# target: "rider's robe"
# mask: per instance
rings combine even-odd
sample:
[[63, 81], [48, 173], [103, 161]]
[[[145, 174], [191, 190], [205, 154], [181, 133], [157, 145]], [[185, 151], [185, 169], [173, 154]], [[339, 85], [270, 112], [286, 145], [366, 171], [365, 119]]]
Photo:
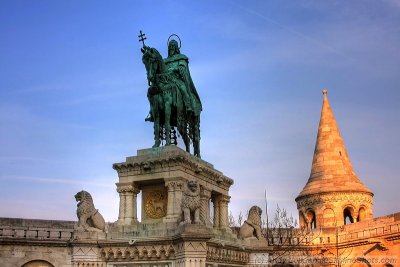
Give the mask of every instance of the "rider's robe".
[[172, 72], [175, 77], [182, 82], [178, 84], [185, 85], [180, 88], [184, 103], [186, 107], [186, 110], [192, 110], [196, 116], [199, 116], [202, 109], [202, 105], [198, 94], [191, 77], [188, 65], [188, 58], [183, 54], [176, 54], [164, 59], [164, 61], [168, 71]]

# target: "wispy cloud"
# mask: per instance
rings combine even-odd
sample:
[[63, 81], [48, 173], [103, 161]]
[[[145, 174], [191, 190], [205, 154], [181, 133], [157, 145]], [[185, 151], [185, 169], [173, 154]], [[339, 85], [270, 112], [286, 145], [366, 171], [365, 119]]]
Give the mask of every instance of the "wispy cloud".
[[254, 15], [260, 18], [281, 28], [290, 33], [300, 37], [328, 50], [329, 51], [337, 55], [344, 57], [348, 57], [348, 55], [346, 55], [324, 42], [323, 42], [316, 38], [301, 32], [285, 25], [272, 18], [253, 9], [246, 7], [243, 6], [233, 1], [231, 1], [227, 3], [229, 3], [234, 6], [252, 15]]

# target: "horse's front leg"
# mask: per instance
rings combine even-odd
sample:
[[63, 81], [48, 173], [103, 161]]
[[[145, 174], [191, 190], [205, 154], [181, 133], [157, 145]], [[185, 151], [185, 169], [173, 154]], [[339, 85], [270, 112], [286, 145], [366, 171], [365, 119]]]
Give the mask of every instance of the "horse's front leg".
[[154, 122], [154, 141], [155, 141], [153, 146], [151, 147], [155, 148], [160, 146], [161, 142], [159, 136], [160, 134], [159, 133], [160, 129], [159, 124], [158, 122]]
[[186, 152], [190, 153], [190, 142], [187, 131], [186, 130], [185, 128], [185, 133], [183, 134], [182, 135], [183, 140], [185, 145], [186, 151]]
[[159, 147], [161, 143], [160, 138], [160, 131], [159, 114], [153, 114], [154, 122], [154, 138], [155, 144], [154, 142], [153, 148]]

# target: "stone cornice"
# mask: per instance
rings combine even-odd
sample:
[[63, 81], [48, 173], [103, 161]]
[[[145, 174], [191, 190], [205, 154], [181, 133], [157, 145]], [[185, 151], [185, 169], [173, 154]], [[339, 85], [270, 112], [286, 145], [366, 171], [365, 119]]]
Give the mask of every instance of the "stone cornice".
[[221, 186], [226, 189], [227, 189], [234, 183], [232, 179], [226, 176], [221, 172], [213, 168], [212, 165], [180, 149], [173, 146], [171, 147], [165, 147], [140, 151], [138, 151], [138, 156], [132, 157], [128, 157], [125, 162], [113, 164], [113, 168], [118, 172], [119, 176], [127, 176], [130, 172], [134, 172], [138, 174], [146, 174], [152, 169], [160, 167], [162, 168], [167, 167], [173, 167], [179, 165], [199, 176], [202, 176], [212, 183]]
[[354, 202], [354, 201], [361, 202], [365, 202], [371, 204], [373, 203], [373, 197], [372, 193], [366, 192], [358, 192], [350, 191], [348, 192], [338, 192], [324, 193], [309, 195], [302, 196], [296, 198], [297, 206], [298, 209], [304, 207], [312, 206], [324, 203], [328, 203], [340, 201], [346, 201], [346, 200]]
[[58, 247], [66, 247], [70, 246], [70, 240], [53, 240], [55, 239], [50, 240], [46, 240], [22, 238], [13, 238], [1, 237], [0, 240], [0, 245], [10, 245], [31, 246], [44, 246], [49, 247], [47, 246]]

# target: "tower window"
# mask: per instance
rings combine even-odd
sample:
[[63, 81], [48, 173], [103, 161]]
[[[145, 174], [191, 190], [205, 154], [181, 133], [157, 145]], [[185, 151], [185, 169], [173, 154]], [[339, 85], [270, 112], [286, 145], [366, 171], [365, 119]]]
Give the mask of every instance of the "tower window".
[[317, 226], [316, 221], [316, 216], [314, 211], [310, 210], [308, 211], [307, 212], [307, 217], [309, 225], [309, 228], [312, 229], [316, 229]]
[[354, 217], [353, 219], [351, 209], [352, 208], [348, 207], [346, 209], [345, 207], [343, 214], [344, 220], [344, 224], [347, 224], [354, 223]]

